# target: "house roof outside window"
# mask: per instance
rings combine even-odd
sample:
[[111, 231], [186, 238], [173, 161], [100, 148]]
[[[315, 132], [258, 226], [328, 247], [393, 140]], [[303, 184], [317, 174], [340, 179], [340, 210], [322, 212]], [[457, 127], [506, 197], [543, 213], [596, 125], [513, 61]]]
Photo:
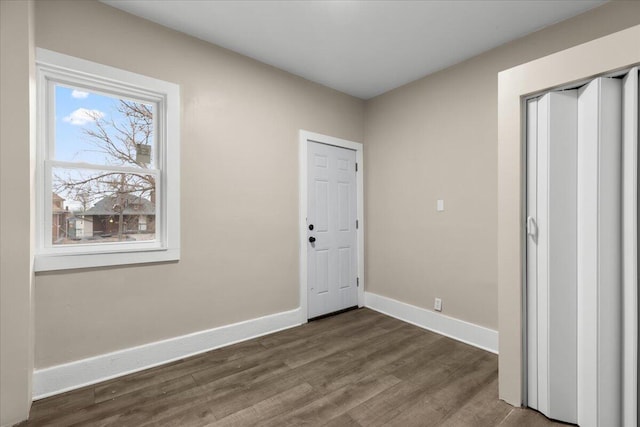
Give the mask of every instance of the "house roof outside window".
[[127, 194], [128, 195], [115, 196], [117, 195], [105, 197], [96, 203], [93, 207], [82, 213], [76, 213], [76, 215], [117, 215], [121, 213], [115, 209], [118, 204], [124, 204], [123, 215], [155, 215], [156, 212], [154, 203], [147, 199], [135, 195]]

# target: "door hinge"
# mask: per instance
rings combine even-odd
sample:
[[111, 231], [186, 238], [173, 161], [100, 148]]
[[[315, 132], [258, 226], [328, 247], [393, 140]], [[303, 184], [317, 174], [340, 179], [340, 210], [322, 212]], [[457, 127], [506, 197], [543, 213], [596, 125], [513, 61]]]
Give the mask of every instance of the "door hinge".
[[356, 220], [356, 229], [360, 228], [359, 227], [359, 222], [357, 218]]
[[359, 287], [359, 277], [357, 277], [357, 287]]
[[355, 170], [357, 173], [358, 169], [358, 164], [356, 161], [355, 166]]

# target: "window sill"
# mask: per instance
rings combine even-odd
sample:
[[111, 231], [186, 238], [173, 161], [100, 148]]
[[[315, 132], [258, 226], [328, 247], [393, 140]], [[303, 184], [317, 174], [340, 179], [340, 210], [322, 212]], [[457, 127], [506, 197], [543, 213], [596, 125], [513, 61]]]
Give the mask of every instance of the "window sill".
[[106, 253], [59, 254], [41, 254], [35, 256], [34, 269], [35, 272], [40, 272], [101, 267], [125, 265], [162, 262], [177, 261], [180, 259], [180, 249], [176, 248], [165, 249]]

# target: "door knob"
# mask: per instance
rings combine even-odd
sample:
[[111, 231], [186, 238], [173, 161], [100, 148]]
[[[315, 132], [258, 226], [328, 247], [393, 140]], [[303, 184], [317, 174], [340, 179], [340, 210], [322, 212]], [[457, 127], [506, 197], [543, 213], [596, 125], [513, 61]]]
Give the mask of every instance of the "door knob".
[[310, 238], [309, 236], [309, 241], [310, 243], [314, 243], [316, 240], [316, 238], [312, 236]]

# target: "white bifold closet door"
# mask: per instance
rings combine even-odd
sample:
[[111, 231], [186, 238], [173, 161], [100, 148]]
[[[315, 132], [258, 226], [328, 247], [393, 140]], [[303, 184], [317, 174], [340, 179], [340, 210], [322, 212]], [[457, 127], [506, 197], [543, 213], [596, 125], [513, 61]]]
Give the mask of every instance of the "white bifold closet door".
[[527, 381], [527, 404], [550, 418], [583, 426], [637, 426], [637, 400], [637, 214], [637, 170], [638, 72], [635, 68], [624, 78], [598, 78], [577, 89], [551, 92], [528, 101], [527, 110]]

